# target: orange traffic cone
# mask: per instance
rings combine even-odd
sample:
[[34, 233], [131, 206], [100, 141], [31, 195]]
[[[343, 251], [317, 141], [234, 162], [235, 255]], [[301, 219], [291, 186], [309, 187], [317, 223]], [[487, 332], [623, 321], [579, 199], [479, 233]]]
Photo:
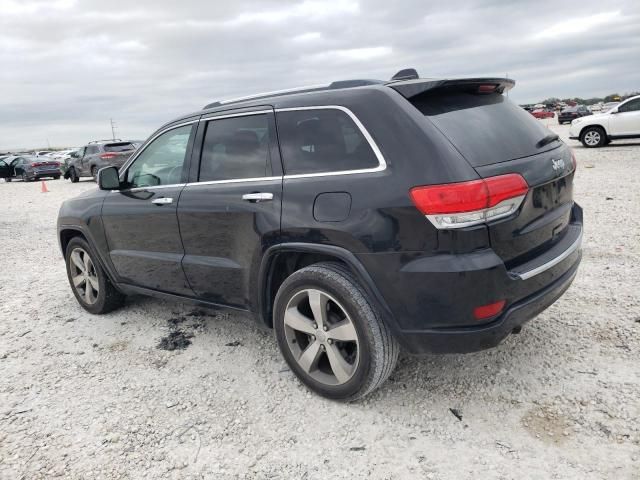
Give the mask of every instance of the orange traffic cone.
[[49, 192], [47, 188], [46, 183], [43, 179], [42, 181], [41, 186], [41, 193], [47, 193]]

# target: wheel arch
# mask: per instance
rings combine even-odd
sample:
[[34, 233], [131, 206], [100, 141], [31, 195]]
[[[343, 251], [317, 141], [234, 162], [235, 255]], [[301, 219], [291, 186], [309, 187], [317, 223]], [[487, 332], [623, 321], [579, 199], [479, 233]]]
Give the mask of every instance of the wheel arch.
[[292, 273], [305, 267], [316, 263], [330, 261], [342, 264], [356, 277], [369, 296], [389, 323], [390, 328], [395, 331], [396, 324], [388, 306], [369, 274], [354, 254], [343, 248], [331, 245], [304, 243], [286, 243], [273, 246], [266, 250], [261, 260], [258, 282], [258, 311], [259, 321], [269, 327], [273, 326], [272, 314], [275, 296], [280, 285]]
[[108, 262], [102, 257], [100, 250], [96, 248], [94, 239], [88, 229], [78, 225], [60, 225], [58, 229], [58, 238], [63, 257], [66, 262], [66, 249], [70, 241], [75, 237], [79, 237], [86, 241], [94, 258], [96, 258], [101, 267], [105, 273], [110, 282], [119, 290], [116, 277]]
[[585, 130], [589, 128], [596, 127], [601, 129], [604, 133], [607, 138], [609, 137], [609, 134], [606, 128], [603, 124], [593, 122], [595, 123], [590, 123], [581, 127], [580, 132], [579, 130], [578, 138], [582, 138], [582, 136]]

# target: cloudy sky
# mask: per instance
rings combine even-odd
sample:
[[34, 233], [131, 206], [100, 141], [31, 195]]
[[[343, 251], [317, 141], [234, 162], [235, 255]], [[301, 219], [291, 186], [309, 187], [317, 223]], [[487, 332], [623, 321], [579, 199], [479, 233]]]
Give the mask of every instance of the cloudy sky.
[[445, 2], [420, 0], [276, 0], [172, 0], [0, 0], [0, 150], [25, 147], [79, 145], [92, 139], [111, 137], [109, 118], [117, 123], [117, 135], [123, 138], [146, 138], [156, 127], [177, 115], [199, 109], [210, 101], [246, 94], [348, 78], [388, 78], [401, 68], [414, 66], [423, 77], [448, 77], [508, 74], [518, 82], [510, 97], [519, 103], [539, 100], [551, 96], [596, 96], [640, 89], [640, 0], [525, 1], [521, 0], [449, 0]]

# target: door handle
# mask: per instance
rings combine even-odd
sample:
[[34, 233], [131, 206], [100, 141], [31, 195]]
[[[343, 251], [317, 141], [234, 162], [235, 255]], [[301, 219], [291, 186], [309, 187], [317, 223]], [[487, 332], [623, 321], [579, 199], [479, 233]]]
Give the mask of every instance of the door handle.
[[173, 202], [173, 198], [167, 197], [163, 197], [152, 200], [151, 204], [152, 203], [157, 205], [161, 205], [170, 204]]
[[242, 199], [246, 201], [254, 202], [269, 201], [273, 200], [273, 193], [261, 192], [257, 192], [255, 193], [251, 193], [242, 195]]

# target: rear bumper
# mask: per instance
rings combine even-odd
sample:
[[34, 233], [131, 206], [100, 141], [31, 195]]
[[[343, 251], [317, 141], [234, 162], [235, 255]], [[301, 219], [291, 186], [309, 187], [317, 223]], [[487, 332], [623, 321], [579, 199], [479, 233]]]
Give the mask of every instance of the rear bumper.
[[467, 353], [492, 348], [498, 345], [510, 334], [535, 317], [555, 302], [569, 287], [575, 278], [580, 260], [580, 256], [572, 267], [554, 282], [543, 289], [528, 297], [511, 305], [507, 311], [501, 315], [499, 319], [479, 327], [464, 327], [455, 329], [445, 329], [413, 331], [403, 331], [401, 342], [409, 352], [416, 354], [427, 353]]
[[[570, 285], [581, 261], [582, 213], [580, 207], [574, 204], [571, 221], [564, 236], [543, 254], [521, 265], [507, 267], [494, 251], [489, 249], [462, 255], [435, 255], [427, 256], [423, 253], [413, 252], [357, 255], [372, 278], [393, 317], [394, 333], [405, 349], [412, 353], [470, 352], [494, 347], [515, 329], [534, 317], [555, 302]], [[475, 319], [473, 312], [475, 308], [502, 300], [506, 302], [504, 309], [498, 316], [479, 321]]]

